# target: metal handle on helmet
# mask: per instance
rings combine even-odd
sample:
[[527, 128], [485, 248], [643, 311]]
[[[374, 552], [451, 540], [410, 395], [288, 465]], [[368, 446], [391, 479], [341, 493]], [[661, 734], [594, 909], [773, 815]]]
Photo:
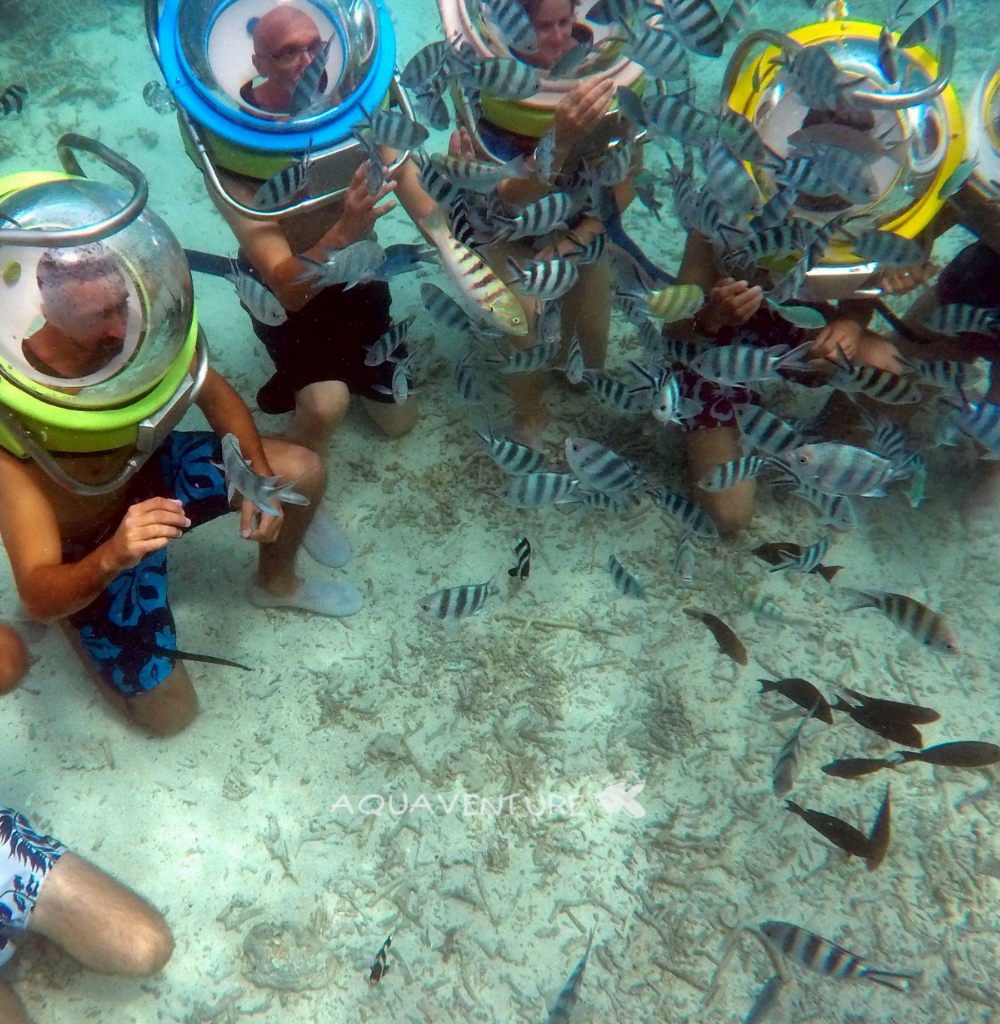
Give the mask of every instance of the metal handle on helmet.
[[859, 106], [867, 109], [890, 110], [897, 110], [926, 103], [940, 95], [948, 87], [953, 73], [956, 50], [956, 35], [953, 26], [945, 26], [940, 33], [940, 50], [938, 60], [938, 73], [934, 80], [923, 88], [906, 93], [889, 93], [853, 90], [849, 93], [848, 102], [853, 106]]
[[67, 133], [58, 140], [57, 153], [66, 173], [79, 177], [86, 177], [72, 150], [89, 152], [110, 168], [128, 180], [132, 187], [132, 196], [119, 212], [105, 219], [83, 227], [53, 230], [15, 227], [0, 229], [0, 244], [42, 247], [67, 247], [95, 242], [115, 234], [133, 222], [142, 212], [148, 199], [148, 183], [139, 168], [100, 142], [75, 133]]

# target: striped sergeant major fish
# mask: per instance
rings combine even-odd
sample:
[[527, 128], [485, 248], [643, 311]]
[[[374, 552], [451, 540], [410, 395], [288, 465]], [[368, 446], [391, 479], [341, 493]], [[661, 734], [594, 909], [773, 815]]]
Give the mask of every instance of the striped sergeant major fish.
[[392, 356], [402, 344], [410, 327], [416, 318], [416, 314], [411, 314], [401, 321], [397, 322], [371, 346], [368, 349], [364, 361], [366, 366], [377, 366], [392, 360]]
[[787, 219], [798, 198], [798, 192], [794, 187], [784, 186], [777, 191], [764, 205], [759, 215], [751, 220], [750, 227], [755, 231], [781, 226]]
[[579, 991], [583, 975], [592, 945], [596, 927], [596, 923], [589, 935], [586, 950], [557, 997], [546, 1019], [546, 1024], [568, 1024], [574, 1008], [579, 998]]
[[451, 236], [442, 207], [438, 206], [419, 223], [437, 247], [446, 273], [458, 290], [467, 306], [475, 309], [494, 326], [506, 333], [522, 336], [528, 332], [527, 317], [513, 293], [496, 276], [482, 258]]
[[744, 245], [732, 251], [729, 257], [734, 264], [755, 263], [767, 256], [786, 256], [802, 250], [808, 242], [808, 225], [801, 221], [792, 219], [774, 226], [757, 228], [754, 233], [748, 236]]
[[902, 464], [911, 460], [911, 441], [910, 436], [904, 427], [880, 415], [874, 419], [866, 410], [861, 410], [865, 428], [872, 434], [868, 449], [895, 464]]
[[683, 44], [691, 51], [701, 56], [713, 58], [721, 56], [726, 40], [723, 24], [710, 0], [649, 0], [649, 6], [661, 12], [669, 21]]
[[954, 0], [937, 0], [925, 12], [914, 20], [900, 36], [897, 44], [898, 48], [905, 49], [918, 45], [937, 35], [949, 20], [957, 5]]
[[609, 558], [607, 566], [616, 589], [623, 595], [644, 599], [646, 595], [645, 589], [621, 563], [613, 552]]
[[558, 256], [550, 259], [528, 261], [522, 267], [511, 257], [507, 257], [507, 267], [514, 276], [509, 284], [521, 294], [538, 297], [548, 300], [559, 298], [571, 289], [579, 280], [579, 272], [575, 263], [569, 258]]
[[586, 18], [594, 24], [607, 25], [617, 24], [622, 25], [632, 20], [637, 15], [641, 0], [599, 0], [587, 10]]
[[803, 360], [812, 344], [811, 339], [789, 350], [785, 344], [764, 349], [753, 345], [735, 344], [711, 347], [697, 356], [690, 364], [693, 369], [706, 379], [732, 386], [780, 379], [779, 369], [801, 368]]
[[312, 152], [311, 144], [302, 157], [283, 168], [262, 184], [251, 200], [251, 207], [263, 211], [270, 211], [285, 207], [308, 186]]
[[502, 240], [516, 240], [531, 236], [544, 235], [558, 228], [564, 228], [568, 226], [567, 220], [574, 206], [574, 199], [567, 192], [552, 192], [527, 205], [514, 217], [499, 217], [499, 227], [496, 234], [490, 241], [495, 242]]
[[717, 138], [708, 147], [704, 161], [707, 189], [723, 209], [730, 213], [744, 214], [760, 212], [762, 206], [762, 199], [755, 180], [742, 163], [729, 149], [721, 139]]
[[801, 745], [801, 733], [804, 725], [818, 708], [818, 701], [799, 721], [794, 729], [780, 749], [775, 759], [772, 772], [772, 789], [776, 796], [783, 796], [790, 792], [798, 773]]
[[960, 431], [983, 445], [987, 450], [986, 459], [995, 460], [1000, 458], [1000, 405], [985, 400], [978, 403], [969, 403], [963, 408], [954, 411], [949, 418], [949, 422]]
[[537, 47], [536, 33], [522, 5], [515, 0], [482, 0], [482, 4], [485, 8], [491, 21], [497, 26], [511, 47], [523, 53], [534, 53]]
[[917, 241], [887, 230], [873, 229], [863, 233], [852, 244], [853, 251], [864, 260], [876, 262], [887, 268], [923, 265], [930, 258], [927, 250]]
[[589, 369], [584, 371], [583, 378], [597, 398], [601, 401], [614, 407], [622, 412], [634, 414], [645, 414], [651, 410], [651, 398], [646, 388], [632, 389], [626, 383], [599, 371]]
[[483, 394], [479, 380], [468, 364], [471, 357], [471, 351], [469, 347], [465, 347], [459, 355], [456, 361], [453, 380], [455, 392], [458, 398], [467, 402], [478, 402], [482, 400]]
[[530, 567], [531, 545], [527, 538], [522, 536], [515, 543], [512, 548], [517, 560], [515, 566], [508, 569], [508, 575], [521, 581], [525, 580], [529, 577], [530, 571]]
[[239, 441], [233, 433], [227, 433], [222, 439], [221, 446], [227, 491], [227, 499], [231, 502], [237, 492], [253, 504], [262, 514], [272, 516], [281, 514], [280, 503], [309, 506], [310, 500], [293, 489], [298, 479], [282, 485], [279, 476], [267, 477], [256, 473], [242, 454]]
[[304, 255], [297, 258], [307, 269], [295, 279], [297, 283], [306, 282], [325, 287], [334, 284], [343, 284], [345, 290], [372, 279], [385, 259], [385, 251], [375, 240], [361, 239], [339, 249], [325, 249], [325, 259], [321, 262]]
[[652, 416], [662, 424], [679, 423], [684, 419], [697, 415], [703, 409], [703, 403], [699, 400], [681, 396], [679, 379], [676, 374], [668, 373], [654, 392], [652, 402]]
[[412, 353], [404, 359], [395, 361], [391, 381], [391, 386], [388, 387], [380, 383], [371, 385], [373, 389], [391, 397], [396, 404], [402, 404], [406, 402], [409, 396], [413, 391], [410, 380], [410, 373], [417, 353]]
[[617, 514], [621, 514], [633, 509], [640, 503], [641, 499], [638, 494], [624, 495], [612, 495], [597, 491], [588, 492], [582, 491], [577, 491], [577, 496], [564, 504], [571, 506], [570, 511], [575, 511], [581, 507], [586, 507]]
[[545, 462], [543, 453], [509, 439], [495, 435], [490, 426], [484, 430], [480, 429], [474, 432], [483, 441], [486, 452], [492, 460], [506, 472], [512, 475], [524, 475], [537, 473]]
[[771, 947], [794, 963], [826, 976], [843, 980], [867, 980], [903, 992], [910, 992], [913, 983], [922, 976], [922, 972], [889, 971], [868, 966], [864, 958], [799, 926], [787, 922], [773, 921], [761, 922], [759, 929]]
[[448, 60], [458, 67], [456, 76], [462, 88], [467, 92], [482, 92], [496, 98], [516, 100], [530, 98], [539, 92], [541, 87], [540, 80], [535, 69], [516, 59], [504, 57], [492, 57], [474, 62], [451, 52]]
[[421, 48], [407, 63], [400, 77], [401, 84], [408, 89], [419, 89], [426, 86], [437, 77], [444, 67], [449, 48], [447, 43], [443, 40], [437, 40]]
[[956, 336], [966, 333], [975, 333], [995, 337], [1000, 335], [1000, 316], [998, 310], [964, 304], [949, 304], [937, 307], [922, 319], [923, 326], [938, 333], [950, 336]]
[[231, 261], [231, 272], [224, 278], [234, 285], [240, 300], [256, 321], [274, 327], [287, 321], [287, 312], [273, 293], [260, 281], [237, 265], [236, 261]]
[[793, 480], [791, 493], [815, 507], [821, 514], [818, 525], [831, 527], [844, 531], [856, 528], [858, 524], [857, 513], [849, 497], [824, 493], [803, 482]]
[[377, 146], [386, 146], [398, 150], [409, 150], [418, 148], [426, 141], [430, 134], [428, 129], [405, 114], [397, 110], [378, 108], [369, 113], [362, 106], [363, 120], [359, 123]]
[[618, 293], [632, 299], [646, 315], [670, 323], [690, 318], [704, 303], [704, 292], [698, 285], [683, 284], [681, 285], [668, 285], [660, 289], [642, 295], [628, 291]]
[[689, 582], [693, 580], [696, 567], [696, 562], [691, 532], [684, 532], [679, 540], [675, 552], [673, 563], [674, 570], [679, 574], [684, 581]]
[[575, 333], [567, 355], [566, 364], [561, 370], [570, 384], [577, 385], [583, 383], [586, 367], [578, 336]]
[[799, 480], [825, 493], [839, 495], [877, 497], [886, 495], [883, 487], [899, 473], [900, 467], [865, 449], [836, 442], [822, 442], [802, 446], [785, 453], [783, 460]]
[[942, 615], [913, 598], [904, 595], [888, 592], [871, 592], [859, 590], [845, 589], [845, 595], [854, 602], [845, 610], [850, 611], [866, 608], [878, 609], [895, 625], [903, 629], [922, 645], [938, 652], [956, 654], [960, 652], [959, 641]]
[[768, 464], [770, 459], [758, 456], [750, 456], [718, 465], [707, 475], [698, 482], [697, 486], [704, 491], [716, 492], [728, 489], [743, 481], [757, 477]]
[[618, 496], [639, 491], [644, 488], [644, 480], [629, 461], [598, 442], [578, 437], [568, 437], [565, 443], [565, 455], [572, 471], [579, 479], [583, 487]]
[[622, 54], [643, 67], [652, 77], [666, 81], [677, 79], [687, 79], [689, 72], [689, 62], [685, 48], [674, 33], [666, 29], [653, 26], [646, 22], [639, 22], [641, 31], [637, 32], [628, 22], [622, 24], [628, 38], [622, 49]]
[[[20, 84], [11, 84], [3, 89], [0, 93], [0, 112], [5, 117], [13, 113], [21, 113], [29, 94], [28, 88]], [[146, 94], [144, 89], [144, 99]]]
[[674, 139], [684, 146], [698, 146], [709, 143], [713, 139], [718, 127], [717, 119], [695, 107], [686, 101], [676, 97], [653, 94], [643, 99], [642, 106], [646, 124], [654, 133]]
[[665, 488], [647, 488], [648, 493], [659, 508], [679, 521], [693, 535], [709, 539], [719, 538], [718, 528], [712, 519], [698, 506], [688, 499]]
[[526, 177], [529, 172], [527, 161], [522, 155], [501, 165], [477, 160], [470, 160], [443, 154], [432, 154], [428, 160], [428, 165], [456, 188], [483, 193], [490, 193], [504, 180], [511, 177]]
[[863, 365], [849, 368], [839, 367], [829, 379], [829, 384], [849, 395], [860, 392], [873, 400], [884, 404], [901, 405], [915, 404], [922, 401], [924, 396], [922, 391], [912, 379], [873, 366]]
[[332, 33], [327, 41], [323, 43], [301, 75], [293, 91], [289, 104], [289, 113], [294, 117], [310, 108], [320, 98], [323, 79], [333, 42], [336, 37], [336, 33]]
[[[553, 341], [544, 341], [524, 349], [515, 349], [502, 360], [500, 369], [503, 374], [527, 373], [535, 371], [548, 365], [558, 353], [560, 342], [558, 338]], [[497, 360], [487, 360], [495, 363]]]
[[480, 322], [473, 319], [467, 311], [437, 285], [425, 281], [420, 288], [422, 305], [439, 325], [447, 329], [466, 333], [471, 332], [477, 340], [482, 340], [484, 336], [492, 332]]
[[427, 620], [450, 624], [480, 612], [489, 598], [499, 593], [499, 589], [495, 584], [496, 576], [484, 583], [466, 585], [438, 590], [422, 598], [418, 603], [418, 613]]
[[913, 369], [922, 382], [928, 386], [950, 392], [960, 397], [966, 389], [976, 382], [980, 376], [978, 368], [971, 364], [953, 360], [918, 360], [913, 363]]
[[731, 109], [725, 109], [720, 115], [719, 133], [729, 149], [738, 159], [748, 161], [754, 164], [772, 165], [777, 159], [776, 155], [767, 147], [754, 123], [743, 115]]
[[537, 508], [550, 505], [575, 502], [580, 484], [578, 479], [568, 474], [545, 472], [537, 472], [528, 474], [514, 476], [496, 492], [507, 505], [516, 508]]
[[781, 554], [779, 563], [768, 570], [770, 573], [783, 572], [801, 573], [806, 574], [811, 573], [819, 567], [829, 548], [829, 541], [826, 537], [796, 555], [786, 551]]

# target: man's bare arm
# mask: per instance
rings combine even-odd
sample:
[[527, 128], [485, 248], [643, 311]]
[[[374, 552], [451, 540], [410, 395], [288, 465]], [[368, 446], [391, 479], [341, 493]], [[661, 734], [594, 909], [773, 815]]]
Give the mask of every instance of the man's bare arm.
[[77, 563], [63, 563], [60, 532], [55, 513], [48, 498], [32, 476], [27, 466], [5, 452], [0, 452], [0, 533], [7, 551], [18, 592], [30, 615], [41, 622], [51, 622], [85, 608], [103, 592], [118, 573], [139, 561], [148, 552], [165, 546], [169, 539], [180, 535], [184, 526], [189, 524], [178, 502], [157, 498], [132, 506], [113, 536]]

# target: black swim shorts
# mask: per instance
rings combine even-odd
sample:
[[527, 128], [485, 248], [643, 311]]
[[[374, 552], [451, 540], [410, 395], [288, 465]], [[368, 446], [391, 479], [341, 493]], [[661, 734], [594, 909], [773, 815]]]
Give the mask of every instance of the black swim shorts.
[[[976, 241], [959, 252], [940, 273], [935, 288], [937, 300], [940, 305], [965, 304], [979, 307], [1000, 308], [1000, 254], [981, 241]], [[1000, 349], [996, 338], [978, 334], [963, 334], [962, 342], [968, 345], [970, 357], [994, 360], [1000, 358]]]
[[[254, 332], [264, 345], [275, 366], [275, 373], [257, 394], [257, 406], [267, 414], [287, 413], [295, 408], [295, 393], [310, 384], [325, 381], [343, 381], [351, 394], [378, 402], [393, 403], [392, 396], [376, 390], [374, 384], [391, 389], [394, 364], [387, 362], [377, 366], [365, 366], [367, 351], [392, 325], [390, 312], [391, 296], [388, 283], [372, 280], [347, 289], [342, 285], [332, 285], [317, 294], [299, 311], [288, 311], [286, 322], [276, 326], [265, 325], [251, 316]], [[256, 276], [245, 257], [241, 254], [240, 267]], [[404, 345], [395, 355], [404, 359], [407, 353]]]

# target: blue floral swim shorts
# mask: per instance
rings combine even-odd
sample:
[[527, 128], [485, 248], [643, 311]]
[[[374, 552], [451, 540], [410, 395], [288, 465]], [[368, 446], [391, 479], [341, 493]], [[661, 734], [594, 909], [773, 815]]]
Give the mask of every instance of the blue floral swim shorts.
[[[167, 596], [167, 547], [148, 554], [135, 566], [118, 574], [97, 600], [68, 618], [103, 679], [126, 698], [151, 690], [170, 675], [175, 662], [156, 650], [177, 650], [175, 627]], [[169, 435], [155, 456], [148, 461], [129, 487], [130, 503], [137, 503], [156, 497], [180, 499], [193, 528], [233, 511], [227, 498], [220, 439], [212, 432], [174, 432]]]
[[53, 837], [41, 835], [31, 828], [25, 817], [12, 809], [0, 806], [0, 966], [13, 956], [14, 946], [9, 933], [17, 933], [25, 930], [42, 884], [51, 868], [66, 850], [65, 846]]

